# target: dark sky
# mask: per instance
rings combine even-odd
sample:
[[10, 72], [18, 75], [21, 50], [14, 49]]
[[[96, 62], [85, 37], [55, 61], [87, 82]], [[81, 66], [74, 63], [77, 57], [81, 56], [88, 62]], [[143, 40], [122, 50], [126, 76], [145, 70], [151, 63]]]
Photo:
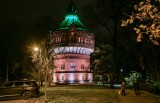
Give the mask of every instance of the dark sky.
[[[29, 36], [27, 35], [31, 35], [31, 30], [34, 24], [39, 18], [47, 16], [52, 16], [53, 18], [57, 18], [57, 20], [62, 20], [66, 12], [67, 7], [70, 1], [71, 0], [0, 0], [0, 42], [1, 52], [0, 50], [1, 56], [8, 49], [15, 51], [20, 49], [24, 42], [24, 40]], [[73, 0], [78, 10], [79, 10], [93, 0]]]

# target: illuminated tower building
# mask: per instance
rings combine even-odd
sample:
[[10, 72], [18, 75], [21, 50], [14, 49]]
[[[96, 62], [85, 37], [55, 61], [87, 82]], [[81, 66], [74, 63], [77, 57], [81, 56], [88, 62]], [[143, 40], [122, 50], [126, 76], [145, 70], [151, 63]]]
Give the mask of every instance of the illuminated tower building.
[[50, 34], [51, 41], [50, 42], [52, 49], [50, 50], [54, 51], [53, 58], [55, 67], [53, 71], [53, 82], [59, 84], [82, 83], [91, 83], [92, 79], [93, 79], [91, 70], [90, 69], [90, 54], [94, 52], [94, 42], [95, 44], [94, 38], [94, 34], [85, 29], [84, 25], [82, 23], [79, 19], [76, 13], [76, 10], [74, 5], [73, 2], [71, 2], [68, 7], [67, 12], [67, 14], [64, 19], [61, 23], [59, 28], [55, 31], [51, 33]]

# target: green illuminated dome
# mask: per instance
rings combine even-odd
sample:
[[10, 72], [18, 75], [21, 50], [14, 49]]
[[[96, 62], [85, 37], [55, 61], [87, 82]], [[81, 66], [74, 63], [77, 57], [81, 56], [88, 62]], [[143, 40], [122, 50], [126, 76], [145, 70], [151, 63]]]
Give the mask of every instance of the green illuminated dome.
[[62, 21], [60, 25], [60, 29], [64, 29], [68, 28], [72, 25], [75, 25], [77, 28], [84, 29], [84, 25], [82, 23], [79, 19], [79, 18], [76, 13], [76, 9], [74, 4], [75, 3], [71, 2], [68, 7], [67, 12], [68, 12], [66, 16], [65, 14], [65, 17], [63, 21]]

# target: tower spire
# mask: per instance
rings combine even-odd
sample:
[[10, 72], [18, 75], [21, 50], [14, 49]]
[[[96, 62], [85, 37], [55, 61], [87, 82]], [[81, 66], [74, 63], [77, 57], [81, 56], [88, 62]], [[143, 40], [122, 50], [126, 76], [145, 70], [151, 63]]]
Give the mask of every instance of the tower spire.
[[73, 1], [74, 0], [71, 0], [68, 6], [67, 11], [68, 12], [76, 13], [77, 10], [75, 5]]

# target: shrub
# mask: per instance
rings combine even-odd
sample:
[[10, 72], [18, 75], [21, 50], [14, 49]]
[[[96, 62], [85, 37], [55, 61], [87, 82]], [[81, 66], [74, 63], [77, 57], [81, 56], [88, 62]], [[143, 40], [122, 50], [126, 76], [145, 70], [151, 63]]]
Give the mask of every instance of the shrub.
[[134, 71], [130, 71], [132, 72], [128, 75], [130, 76], [125, 78], [125, 79], [128, 86], [133, 86], [133, 81], [140, 81], [140, 80], [142, 76], [139, 72]]

